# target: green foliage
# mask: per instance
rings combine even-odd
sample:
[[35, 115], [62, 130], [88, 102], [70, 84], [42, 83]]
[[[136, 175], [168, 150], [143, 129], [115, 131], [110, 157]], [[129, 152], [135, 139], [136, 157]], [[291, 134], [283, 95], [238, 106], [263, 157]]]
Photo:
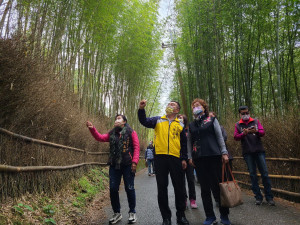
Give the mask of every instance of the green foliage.
[[[263, 115], [274, 115], [286, 112], [290, 106], [295, 107], [299, 106], [299, 80], [296, 75], [300, 68], [299, 60], [294, 56], [299, 54], [299, 48], [297, 48], [296, 25], [299, 20], [299, 3], [290, 0], [286, 1], [265, 0], [261, 1], [243, 0], [216, 1], [198, 0], [184, 0], [176, 2], [176, 9], [178, 13], [177, 21], [182, 33], [177, 50], [182, 64], [185, 90], [187, 94], [186, 100], [189, 104], [194, 98], [199, 97], [208, 101], [211, 110], [216, 111], [221, 118], [236, 112], [240, 105], [248, 105], [252, 112], [259, 113]], [[175, 89], [172, 96], [177, 94]]]
[[50, 204], [43, 207], [43, 212], [48, 215], [51, 216], [55, 214], [56, 209], [54, 205]]
[[15, 211], [16, 212], [20, 215], [24, 215], [24, 210], [28, 210], [32, 212], [34, 212], [34, 210], [31, 206], [23, 204], [24, 203], [18, 203], [18, 204], [13, 206], [13, 208]]
[[81, 207], [85, 206], [87, 202], [91, 201], [95, 196], [97, 194], [102, 190], [104, 189], [104, 181], [102, 180], [106, 180], [108, 179], [106, 174], [104, 173], [102, 169], [91, 169], [87, 175], [80, 178], [77, 185], [73, 188], [76, 192], [76, 198], [72, 202], [73, 206], [80, 208]]
[[45, 224], [56, 224], [56, 221], [52, 218], [45, 218], [44, 223]]

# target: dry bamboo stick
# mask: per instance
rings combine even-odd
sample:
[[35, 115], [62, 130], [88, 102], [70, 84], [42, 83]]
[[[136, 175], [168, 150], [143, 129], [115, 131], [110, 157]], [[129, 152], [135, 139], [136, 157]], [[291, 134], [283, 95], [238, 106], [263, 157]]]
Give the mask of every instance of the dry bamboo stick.
[[103, 155], [108, 154], [111, 152], [87, 152], [88, 155]]
[[2, 128], [0, 128], [0, 133], [3, 133], [16, 138], [22, 139], [22, 140], [40, 144], [54, 147], [59, 148], [67, 149], [81, 152], [85, 152], [85, 150], [80, 149], [72, 147], [66, 146], [59, 144], [54, 143], [45, 141], [32, 138], [31, 138], [21, 135], [14, 133]]
[[[268, 158], [267, 156], [266, 160], [273, 161], [289, 161], [296, 162], [300, 162], [300, 159], [296, 158]], [[245, 159], [242, 157], [234, 157], [234, 159]]]
[[91, 162], [87, 163], [83, 163], [71, 165], [65, 166], [34, 166], [20, 167], [5, 165], [0, 165], [0, 171], [3, 172], [33, 172], [38, 171], [57, 170], [65, 170], [83, 166], [86, 165], [99, 165], [104, 166], [108, 164], [106, 163]]
[[[300, 197], [300, 193], [292, 192], [280, 189], [272, 188], [272, 191], [279, 193], [285, 194], [291, 196], [296, 197]], [[237, 180], [239, 183], [249, 186], [251, 186], [251, 184], [241, 181]], [[259, 184], [260, 188], [264, 188], [261, 184], [260, 186]]]
[[25, 141], [27, 141], [39, 144], [50, 146], [58, 148], [61, 148], [76, 151], [82, 152], [91, 155], [100, 155], [109, 154], [109, 152], [87, 152], [84, 150], [72, 147], [62, 145], [50, 142], [45, 141], [32, 138], [31, 138], [21, 135], [14, 133], [2, 128], [0, 128], [0, 133], [3, 133], [10, 136], [21, 139]]
[[[297, 180], [300, 180], [300, 176], [283, 175], [274, 175], [270, 174], [268, 176], [271, 178], [288, 179]], [[249, 175], [249, 172], [233, 171], [231, 171], [235, 174]], [[261, 176], [261, 174], [256, 174], [259, 176]]]

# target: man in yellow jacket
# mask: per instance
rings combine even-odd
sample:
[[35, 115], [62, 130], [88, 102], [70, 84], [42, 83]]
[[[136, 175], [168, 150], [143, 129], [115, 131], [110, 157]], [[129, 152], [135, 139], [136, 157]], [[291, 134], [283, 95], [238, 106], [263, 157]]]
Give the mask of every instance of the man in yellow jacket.
[[147, 118], [145, 112], [146, 100], [142, 100], [139, 105], [138, 116], [140, 123], [147, 128], [153, 128], [155, 131], [155, 137], [154, 141], [155, 149], [154, 165], [156, 170], [156, 177], [158, 192], [158, 203], [163, 219], [163, 225], [171, 225], [171, 212], [168, 201], [168, 178], [169, 172], [173, 184], [175, 195], [176, 214], [177, 218], [177, 224], [182, 225], [188, 225], [189, 223], [185, 216], [184, 209], [185, 211], [184, 178], [184, 169], [186, 169], [187, 149], [187, 139], [184, 130], [184, 124], [178, 120], [177, 115], [180, 110], [180, 105], [178, 102], [174, 101], [169, 102], [166, 108], [166, 115], [162, 116], [150, 117]]

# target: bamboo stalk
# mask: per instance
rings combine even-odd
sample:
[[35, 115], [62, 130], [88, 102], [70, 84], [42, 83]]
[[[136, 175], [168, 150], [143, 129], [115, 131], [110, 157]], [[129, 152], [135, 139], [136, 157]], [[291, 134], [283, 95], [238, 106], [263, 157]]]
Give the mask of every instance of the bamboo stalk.
[[32, 172], [39, 171], [58, 170], [65, 170], [83, 166], [88, 165], [99, 165], [104, 166], [108, 164], [106, 163], [91, 162], [87, 163], [83, 163], [71, 165], [65, 166], [34, 166], [20, 167], [5, 165], [0, 165], [0, 171], [3, 172]]
[[[268, 176], [271, 178], [287, 179], [296, 180], [300, 180], [300, 176], [296, 176], [284, 175], [275, 175], [269, 174]], [[233, 171], [231, 171], [235, 174], [249, 175], [249, 172]], [[261, 176], [261, 174], [257, 174], [257, 176]]]
[[[272, 191], [279, 193], [284, 194], [295, 197], [300, 197], [300, 193], [292, 192], [280, 189], [272, 188]], [[248, 186], [251, 186], [251, 184], [241, 181], [237, 180], [237, 182]], [[261, 185], [259, 185], [260, 188], [265, 188]]]
[[[266, 160], [273, 161], [287, 161], [300, 162], [300, 159], [296, 158], [268, 158], [267, 156]], [[234, 159], [245, 159], [242, 157], [234, 157]]]

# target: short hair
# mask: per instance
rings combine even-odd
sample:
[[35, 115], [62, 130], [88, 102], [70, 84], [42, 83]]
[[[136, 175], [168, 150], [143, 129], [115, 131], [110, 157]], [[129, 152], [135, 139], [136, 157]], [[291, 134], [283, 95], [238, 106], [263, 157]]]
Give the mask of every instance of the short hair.
[[121, 114], [117, 114], [115, 117], [115, 121], [119, 115], [120, 116], [121, 116], [123, 120], [127, 123], [127, 119], [126, 116], [125, 116]]
[[196, 99], [195, 98], [191, 104], [192, 109], [193, 107], [193, 105], [197, 102], [198, 102], [203, 106], [205, 115], [208, 117], [209, 115], [209, 109], [208, 105], [203, 99], [197, 98]]
[[249, 110], [248, 107], [249, 106], [240, 106], [238, 110], [240, 114], [241, 110]]
[[177, 101], [172, 101], [174, 100], [170, 101], [170, 102], [174, 102], [178, 105], [179, 111], [181, 108], [180, 103]]

